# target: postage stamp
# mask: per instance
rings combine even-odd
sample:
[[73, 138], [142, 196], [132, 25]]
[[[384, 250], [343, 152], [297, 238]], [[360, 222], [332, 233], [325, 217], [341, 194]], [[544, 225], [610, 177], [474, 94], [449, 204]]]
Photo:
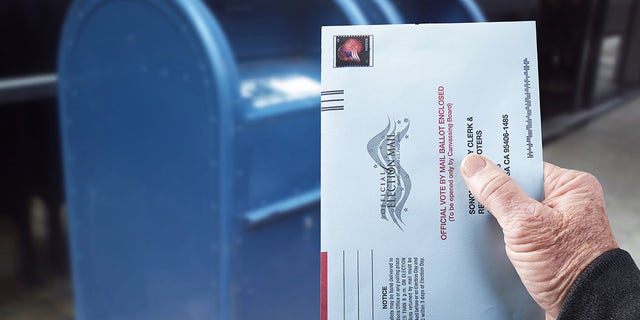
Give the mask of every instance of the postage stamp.
[[373, 66], [372, 51], [372, 45], [373, 35], [346, 35], [344, 36], [335, 36], [335, 46], [334, 67], [368, 67]]

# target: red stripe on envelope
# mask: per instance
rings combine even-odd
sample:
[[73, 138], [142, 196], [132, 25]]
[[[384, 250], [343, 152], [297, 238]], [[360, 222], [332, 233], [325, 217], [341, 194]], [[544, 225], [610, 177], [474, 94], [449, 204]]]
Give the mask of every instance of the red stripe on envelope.
[[321, 292], [320, 295], [320, 308], [321, 306], [320, 315], [320, 320], [328, 320], [327, 307], [327, 252], [321, 252], [320, 285]]

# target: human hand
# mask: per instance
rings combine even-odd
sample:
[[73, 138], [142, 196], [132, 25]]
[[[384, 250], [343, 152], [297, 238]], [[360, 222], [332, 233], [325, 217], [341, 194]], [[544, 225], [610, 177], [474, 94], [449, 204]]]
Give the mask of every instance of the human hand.
[[599, 182], [593, 175], [579, 171], [564, 169], [548, 163], [544, 163], [544, 176], [545, 200], [539, 202], [529, 197], [515, 181], [494, 164], [482, 156], [473, 154], [467, 156], [462, 163], [461, 168], [465, 182], [478, 201], [482, 203], [492, 214], [503, 229], [506, 253], [531, 296], [545, 311], [548, 319], [555, 319], [570, 288], [587, 265], [603, 253], [618, 247], [609, 224], [605, 209], [603, 192]]

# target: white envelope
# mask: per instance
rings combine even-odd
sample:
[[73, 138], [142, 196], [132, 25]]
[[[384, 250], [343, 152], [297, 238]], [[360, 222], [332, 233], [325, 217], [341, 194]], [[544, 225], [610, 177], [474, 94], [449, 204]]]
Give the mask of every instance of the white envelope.
[[543, 319], [543, 313], [528, 294], [505, 254], [502, 233], [494, 218], [474, 199], [464, 184], [459, 168], [461, 160], [470, 152], [481, 153], [496, 162], [517, 181], [530, 196], [540, 199], [544, 196], [535, 23], [531, 22], [324, 27], [322, 31], [321, 193], [322, 319]]

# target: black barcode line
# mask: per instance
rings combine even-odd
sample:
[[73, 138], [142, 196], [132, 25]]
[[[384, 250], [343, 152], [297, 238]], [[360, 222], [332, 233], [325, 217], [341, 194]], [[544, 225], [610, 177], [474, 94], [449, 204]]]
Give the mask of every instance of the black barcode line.
[[325, 91], [322, 91], [321, 94], [323, 96], [327, 95], [331, 95], [344, 94], [344, 90], [329, 90]]
[[330, 107], [321, 107], [321, 111], [335, 111], [344, 110], [344, 106], [334, 106]]
[[344, 99], [342, 98], [340, 99], [335, 99], [321, 100], [321, 103], [336, 102], [340, 101], [344, 101]]

